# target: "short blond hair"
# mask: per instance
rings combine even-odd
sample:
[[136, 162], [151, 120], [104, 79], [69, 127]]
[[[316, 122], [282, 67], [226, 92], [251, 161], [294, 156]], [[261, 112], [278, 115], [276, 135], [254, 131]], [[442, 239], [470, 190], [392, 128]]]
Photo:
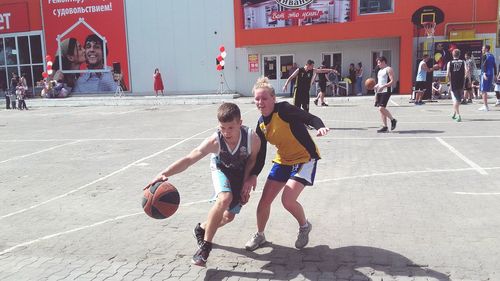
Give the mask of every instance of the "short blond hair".
[[268, 78], [263, 76], [261, 77], [259, 77], [254, 85], [252, 90], [252, 94], [255, 95], [256, 90], [259, 89], [263, 88], [264, 89], [268, 89], [271, 95], [272, 96], [274, 97], [275, 95], [275, 91], [273, 87], [270, 83]]

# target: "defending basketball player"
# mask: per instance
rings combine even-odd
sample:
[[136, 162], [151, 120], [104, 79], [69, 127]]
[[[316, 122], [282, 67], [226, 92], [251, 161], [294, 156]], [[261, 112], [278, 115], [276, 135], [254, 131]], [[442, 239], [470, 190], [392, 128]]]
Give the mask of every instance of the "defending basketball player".
[[255, 132], [242, 124], [240, 109], [235, 103], [224, 103], [219, 107], [217, 116], [219, 124], [218, 131], [206, 139], [186, 156], [176, 161], [158, 175], [146, 188], [159, 181], [166, 181], [169, 177], [182, 172], [208, 154], [212, 154], [211, 159], [212, 180], [217, 198], [215, 203], [208, 214], [206, 222], [196, 225], [194, 232], [199, 247], [192, 259], [193, 264], [204, 266], [212, 248], [212, 241], [218, 228], [232, 221], [241, 208], [249, 199], [249, 193], [240, 193], [243, 188], [247, 190], [256, 185], [256, 177], [249, 177], [250, 172], [254, 165], [260, 148], [261, 141]]

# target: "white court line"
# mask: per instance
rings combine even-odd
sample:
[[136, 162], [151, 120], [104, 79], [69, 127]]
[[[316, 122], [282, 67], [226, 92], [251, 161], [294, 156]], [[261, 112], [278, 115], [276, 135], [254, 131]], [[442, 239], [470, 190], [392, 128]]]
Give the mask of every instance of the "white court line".
[[[108, 219], [88, 225], [79, 227], [69, 230], [48, 235], [35, 239], [15, 245], [0, 252], [0, 256], [13, 251], [18, 248], [23, 247], [46, 240], [64, 235], [73, 233], [79, 231], [95, 227], [108, 223], [138, 215], [144, 214], [144, 212], [138, 212], [130, 214], [119, 216], [114, 218]], [[186, 203], [184, 204], [180, 204], [181, 207], [189, 206], [201, 203], [207, 203], [213, 200], [209, 199], [207, 200], [203, 200]]]
[[[0, 256], [13, 251], [18, 248], [28, 246], [32, 244], [53, 238], [94, 227], [102, 225], [111, 222], [142, 214], [144, 212], [137, 212], [131, 214], [119, 216], [114, 218], [105, 220], [88, 225], [76, 228], [66, 231], [60, 232], [53, 234], [44, 236], [36, 239], [21, 243], [6, 249], [0, 252]], [[376, 176], [390, 176], [398, 174], [432, 173], [443, 172], [460, 172], [470, 170], [475, 170], [472, 168], [465, 168], [461, 169], [453, 169], [433, 170], [411, 171], [406, 171], [383, 173], [379, 173], [338, 178], [332, 179], [318, 180], [314, 183], [320, 183], [332, 181], [337, 181], [371, 177]], [[183, 207], [212, 201], [212, 198], [207, 200], [203, 200], [186, 203], [179, 205]], [[456, 194], [469, 194], [464, 192], [453, 192]], [[500, 169], [500, 167], [491, 167], [486, 169]], [[254, 193], [261, 193], [262, 189], [257, 191], [254, 191]], [[495, 192], [490, 195], [497, 195]], [[471, 194], [474, 195], [479, 195], [477, 194]]]
[[17, 156], [4, 160], [0, 161], [0, 164], [15, 160], [31, 156], [45, 152], [58, 148], [69, 145], [74, 144], [79, 142], [81, 141], [77, 140], [72, 142], [59, 145], [48, 148], [42, 150], [27, 154], [19, 156]]
[[[323, 137], [315, 139], [315, 141], [328, 140], [398, 140], [419, 139], [434, 139], [437, 137], [428, 136], [424, 136], [392, 137], [338, 137], [333, 137], [323, 136]], [[454, 139], [475, 138], [500, 138], [500, 136], [443, 136], [439, 138], [448, 139]]]
[[401, 106], [399, 104], [394, 101], [393, 100], [393, 99], [388, 100], [394, 105], [397, 106]]
[[442, 145], [446, 147], [457, 156], [465, 162], [479, 173], [483, 175], [488, 175], [488, 173], [482, 168], [479, 165], [472, 161], [462, 154], [452, 146], [444, 141], [444, 140], [438, 137], [436, 137], [436, 141], [437, 139]]
[[105, 115], [120, 115], [124, 114], [131, 113], [139, 111], [144, 111], [144, 109], [143, 108], [132, 110], [120, 112], [101, 112], [98, 114]]
[[500, 193], [499, 192], [493, 193], [482, 193], [466, 192], [453, 192], [454, 194], [463, 195], [500, 195]]
[[137, 164], [148, 159], [152, 158], [165, 152], [197, 136], [205, 133], [213, 129], [213, 127], [202, 132], [196, 134], [164, 149], [151, 155], [144, 157], [133, 162], [105, 176], [99, 178], [91, 182], [70, 191], [37, 204], [31, 206], [27, 208], [23, 209], [1, 216], [0, 215], [0, 220], [7, 218], [12, 216], [38, 207], [49, 203], [56, 200], [67, 196], [78, 191], [88, 187], [94, 184], [102, 181], [117, 174], [126, 170], [131, 167], [133, 167]]
[[[168, 140], [181, 140], [185, 138], [180, 137], [176, 137], [174, 138], [105, 138], [100, 138], [78, 139], [27, 139], [5, 140], [0, 140], [0, 143], [5, 142], [9, 143], [24, 142], [44, 142], [65, 141], [82, 141], [80, 142], [89, 141], [147, 141]], [[192, 139], [196, 139], [198, 138], [194, 138]]]
[[[450, 121], [398, 121], [398, 125], [399, 123], [404, 124], [442, 124], [455, 123], [457, 122], [452, 120]], [[378, 124], [381, 122], [379, 121], [372, 121], [352, 120], [338, 120], [332, 119], [334, 120], [322, 120], [325, 122], [332, 122], [351, 123], [371, 123]]]

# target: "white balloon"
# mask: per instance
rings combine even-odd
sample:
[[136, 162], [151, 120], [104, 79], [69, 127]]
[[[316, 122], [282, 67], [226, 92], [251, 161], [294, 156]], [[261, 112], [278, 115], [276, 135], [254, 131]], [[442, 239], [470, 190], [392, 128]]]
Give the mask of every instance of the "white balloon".
[[222, 66], [226, 65], [225, 64], [225, 62], [226, 61], [222, 60], [218, 63]]
[[221, 53], [222, 58], [225, 58], [227, 54], [225, 51]]
[[47, 66], [52, 66], [53, 65], [52, 61], [48, 61], [47, 64]]
[[53, 70], [51, 69], [46, 72], [50, 75], [53, 73]]

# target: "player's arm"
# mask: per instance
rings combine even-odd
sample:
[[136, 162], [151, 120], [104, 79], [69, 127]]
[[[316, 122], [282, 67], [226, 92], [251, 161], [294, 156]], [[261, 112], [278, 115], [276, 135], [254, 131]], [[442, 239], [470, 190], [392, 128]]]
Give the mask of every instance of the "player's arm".
[[280, 116], [286, 121], [292, 123], [296, 122], [300, 122], [314, 127], [317, 131], [317, 136], [323, 136], [328, 133], [330, 129], [326, 127], [322, 120], [318, 117], [310, 113], [300, 109], [287, 103], [283, 103], [282, 106], [284, 107], [283, 110], [280, 110]]
[[260, 138], [256, 133], [252, 131], [251, 138], [251, 142], [252, 144], [251, 149], [251, 153], [245, 167], [243, 188], [241, 194], [241, 203], [244, 204], [248, 202], [251, 189], [255, 190], [257, 178], [257, 175], [252, 175], [251, 172], [256, 162], [257, 156], [259, 152], [261, 144]]
[[294, 78], [298, 75], [299, 69], [298, 67], [286, 81], [283, 87], [283, 91], [287, 91], [286, 90], [289, 83], [292, 79], [296, 79]]
[[314, 74], [321, 73], [328, 73], [334, 71], [333, 69], [325, 68], [318, 68], [313, 70]]
[[394, 78], [394, 72], [392, 68], [393, 67], [388, 67], [388, 74], [390, 81], [383, 86], [387, 88], [392, 87], [395, 81]]
[[448, 81], [452, 81], [451, 80], [450, 63], [452, 62], [448, 62], [447, 65], [447, 71], [446, 76]]
[[149, 187], [155, 183], [159, 181], [165, 181], [171, 176], [182, 172], [195, 163], [210, 153], [215, 153], [219, 150], [219, 145], [216, 138], [216, 133], [203, 141], [199, 146], [194, 149], [187, 155], [179, 159], [169, 166], [164, 170], [157, 175], [145, 188], [145, 189]]
[[315, 82], [317, 75], [317, 73], [315, 72], [313, 72], [313, 76], [310, 83], [310, 86], [312, 86]]
[[258, 124], [255, 131], [260, 141], [260, 148], [258, 152], [256, 157], [256, 161], [253, 167], [250, 172], [250, 176], [254, 176], [257, 177], [260, 173], [264, 167], [267, 150], [267, 141], [264, 135], [259, 126]]

